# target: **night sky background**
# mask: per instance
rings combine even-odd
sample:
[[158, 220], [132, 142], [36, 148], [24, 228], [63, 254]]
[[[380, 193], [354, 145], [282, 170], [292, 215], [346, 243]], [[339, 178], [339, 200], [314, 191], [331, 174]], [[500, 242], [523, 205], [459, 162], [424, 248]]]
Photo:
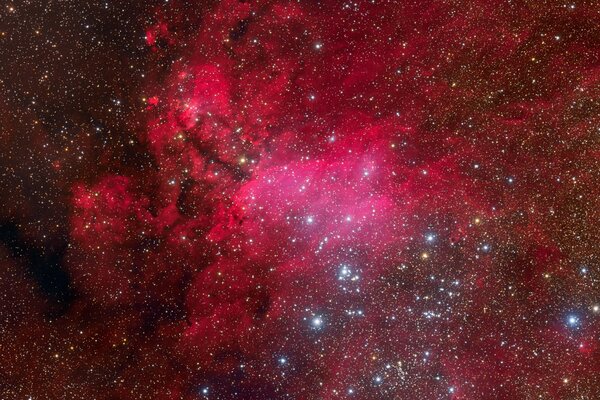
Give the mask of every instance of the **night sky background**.
[[591, 0], [217, 1], [16, 0], [2, 3], [0, 14], [0, 399], [81, 399], [115, 400], [270, 399], [330, 400], [337, 399], [600, 400], [600, 3]]

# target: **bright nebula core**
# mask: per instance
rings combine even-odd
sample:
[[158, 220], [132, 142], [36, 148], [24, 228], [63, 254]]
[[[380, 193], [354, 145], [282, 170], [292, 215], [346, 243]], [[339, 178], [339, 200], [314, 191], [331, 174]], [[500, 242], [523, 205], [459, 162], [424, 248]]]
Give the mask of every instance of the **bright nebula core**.
[[374, 0], [204, 1], [182, 0], [120, 1], [111, 0], [13, 1], [0, 8], [0, 260], [0, 395], [1, 399], [212, 400], [457, 399], [471, 400], [600, 400], [600, 3], [593, 0]]

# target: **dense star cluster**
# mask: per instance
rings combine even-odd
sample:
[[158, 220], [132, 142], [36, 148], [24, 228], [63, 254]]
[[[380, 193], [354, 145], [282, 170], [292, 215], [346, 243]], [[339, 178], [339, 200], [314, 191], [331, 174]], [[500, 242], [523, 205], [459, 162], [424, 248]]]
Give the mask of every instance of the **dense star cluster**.
[[3, 206], [0, 212], [0, 399], [155, 399], [160, 400], [299, 399], [600, 400], [600, 5], [593, 0], [243, 1], [67, 1], [13, 1], [0, 9], [0, 186]]

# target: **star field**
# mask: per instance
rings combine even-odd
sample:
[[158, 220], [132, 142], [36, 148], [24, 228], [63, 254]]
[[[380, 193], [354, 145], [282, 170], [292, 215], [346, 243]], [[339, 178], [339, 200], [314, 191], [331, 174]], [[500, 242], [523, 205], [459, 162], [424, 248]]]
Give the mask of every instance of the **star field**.
[[0, 9], [0, 108], [1, 144], [0, 279], [0, 399], [304, 399], [308, 400], [347, 399], [600, 399], [600, 183], [600, 5], [593, 1], [233, 1], [14, 1]]

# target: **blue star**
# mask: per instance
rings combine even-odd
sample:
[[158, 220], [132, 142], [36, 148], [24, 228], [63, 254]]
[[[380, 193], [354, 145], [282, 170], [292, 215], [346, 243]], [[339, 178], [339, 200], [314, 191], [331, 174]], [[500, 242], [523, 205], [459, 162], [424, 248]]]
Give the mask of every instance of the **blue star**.
[[575, 315], [569, 315], [567, 319], [567, 322], [568, 326], [573, 327], [577, 327], [580, 323], [580, 318]]

